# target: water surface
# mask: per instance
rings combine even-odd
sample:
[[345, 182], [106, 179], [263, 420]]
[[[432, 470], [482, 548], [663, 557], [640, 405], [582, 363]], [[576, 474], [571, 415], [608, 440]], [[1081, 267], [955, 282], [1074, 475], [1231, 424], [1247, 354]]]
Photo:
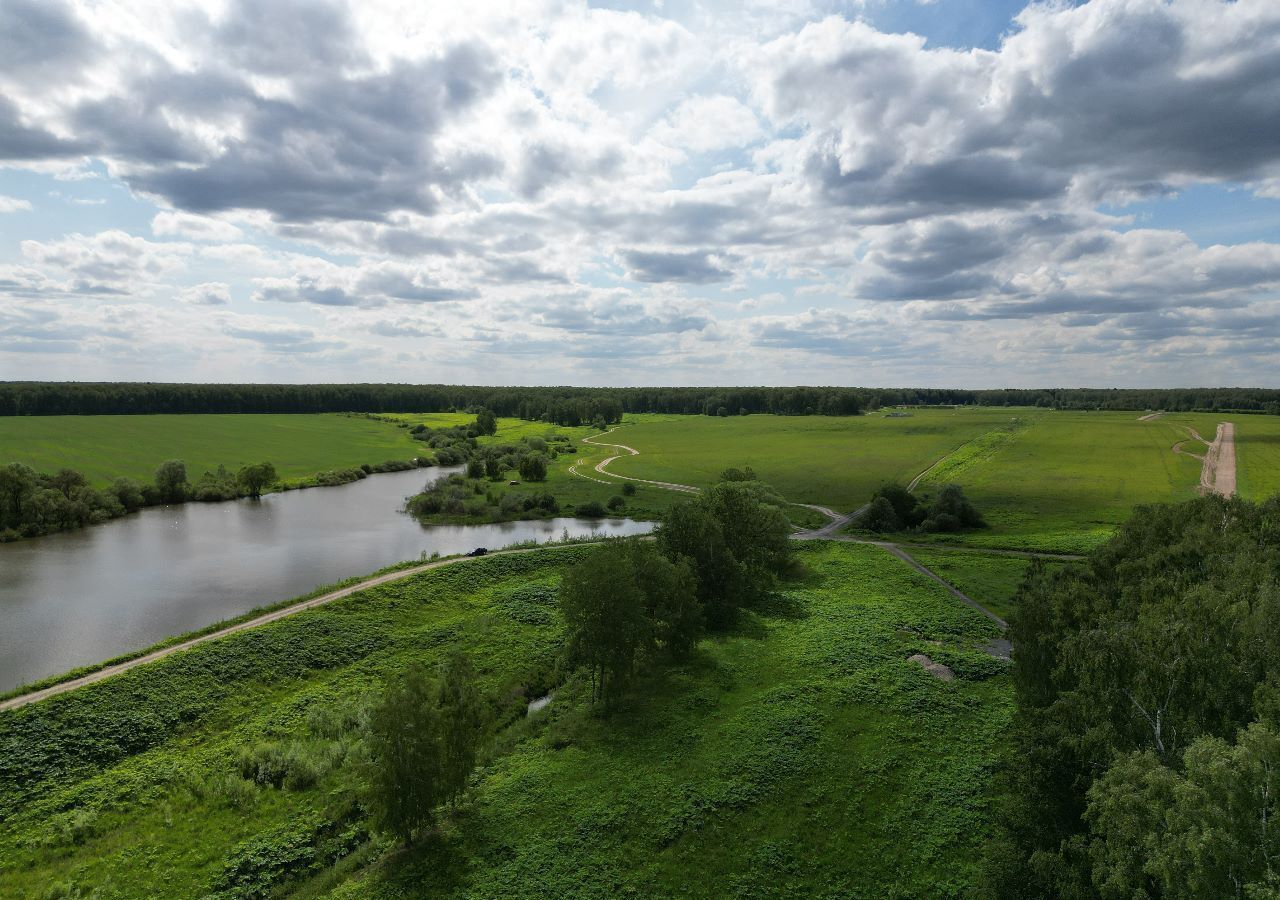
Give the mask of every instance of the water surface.
[[441, 468], [376, 475], [348, 485], [272, 494], [258, 500], [156, 507], [91, 528], [0, 545], [0, 691], [153, 644], [157, 641], [308, 592], [317, 587], [431, 553], [454, 554], [483, 546], [493, 549], [515, 542], [592, 534], [618, 536], [648, 532], [652, 524], [625, 520], [560, 519], [473, 526], [424, 526], [400, 512], [405, 497], [419, 491], [427, 481], [459, 470]]

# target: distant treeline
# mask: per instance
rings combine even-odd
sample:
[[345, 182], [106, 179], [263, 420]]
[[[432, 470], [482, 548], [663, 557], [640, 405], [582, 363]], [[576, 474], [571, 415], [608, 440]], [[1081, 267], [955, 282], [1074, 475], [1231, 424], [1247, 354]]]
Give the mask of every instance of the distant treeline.
[[1280, 390], [1245, 388], [1161, 389], [1029, 389], [971, 390], [920, 388], [774, 387], [586, 388], [371, 384], [302, 385], [0, 382], [0, 415], [93, 415], [182, 413], [444, 412], [488, 408], [496, 414], [572, 426], [601, 420], [611, 425], [625, 413], [666, 413], [721, 416], [751, 414], [804, 415], [854, 415], [889, 405], [1034, 406], [1064, 409], [1206, 411], [1234, 411], [1280, 414]]

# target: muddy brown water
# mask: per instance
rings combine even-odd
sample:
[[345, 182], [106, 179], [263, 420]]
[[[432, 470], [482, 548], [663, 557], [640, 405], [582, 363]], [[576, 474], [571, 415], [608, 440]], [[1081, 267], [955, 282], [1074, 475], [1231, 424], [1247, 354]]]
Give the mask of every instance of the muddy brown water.
[[424, 526], [400, 511], [405, 497], [419, 491], [426, 482], [458, 470], [443, 468], [377, 475], [349, 485], [272, 494], [259, 500], [157, 507], [87, 529], [0, 545], [0, 691], [145, 647], [159, 641], [404, 560], [466, 552], [480, 546], [495, 549], [515, 542], [555, 540], [563, 536], [621, 536], [649, 532], [653, 523], [614, 519], [598, 521], [569, 518], [472, 526]]

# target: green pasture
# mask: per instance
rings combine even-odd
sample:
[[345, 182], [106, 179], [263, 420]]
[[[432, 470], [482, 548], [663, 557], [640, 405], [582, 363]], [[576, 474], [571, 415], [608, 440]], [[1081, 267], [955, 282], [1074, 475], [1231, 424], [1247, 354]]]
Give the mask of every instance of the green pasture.
[[[1014, 613], [1016, 594], [1032, 561], [1025, 558], [966, 551], [910, 547], [908, 551], [911, 556], [968, 596], [1006, 620]], [[1045, 565], [1052, 569], [1060, 568], [1070, 563], [1046, 561]]]
[[[1171, 414], [1163, 418], [1173, 424], [1187, 426], [1194, 429], [1207, 441], [1213, 441], [1218, 423], [1230, 421], [1235, 424], [1235, 443], [1237, 459], [1237, 491], [1244, 498], [1260, 501], [1280, 493], [1280, 417], [1248, 414], [1219, 413], [1215, 414]], [[1193, 441], [1184, 448], [1196, 453], [1203, 453], [1204, 445]]]
[[93, 484], [102, 485], [121, 475], [149, 482], [159, 464], [169, 459], [184, 459], [191, 480], [221, 464], [233, 471], [246, 464], [271, 461], [283, 479], [297, 479], [325, 470], [415, 458], [423, 449], [400, 428], [364, 417], [333, 414], [269, 414], [255, 415], [181, 414], [159, 415], [0, 417], [0, 463], [21, 462], [48, 473], [67, 466], [84, 474]]
[[[1007, 727], [1013, 702], [1002, 665], [971, 648], [994, 634], [990, 624], [922, 575], [874, 547], [815, 542], [796, 548], [804, 569], [768, 607], [749, 614], [737, 632], [702, 644], [690, 664], [643, 680], [619, 707], [606, 716], [586, 705], [583, 684], [555, 667], [563, 629], [553, 599], [560, 568], [589, 549], [569, 547], [471, 561], [384, 586], [193, 650], [0, 718], [0, 896], [145, 896], [402, 898], [413, 897], [821, 896], [876, 897], [962, 896], [974, 889], [991, 823], [987, 792], [999, 737]], [[469, 652], [500, 712], [492, 752], [477, 773], [470, 796], [438, 832], [407, 852], [370, 833], [360, 798], [361, 718], [382, 677], [414, 661], [431, 664], [454, 646]], [[242, 776], [238, 755], [269, 752], [286, 760], [285, 786], [258, 785]], [[937, 681], [905, 658], [920, 650], [953, 667], [961, 677], [950, 683]], [[544, 712], [526, 719], [525, 702], [554, 688], [556, 698]]]
[[[945, 479], [960, 483], [992, 527], [962, 536], [940, 535], [932, 539], [949, 542], [959, 540], [972, 545], [1080, 552], [1101, 544], [1136, 505], [1153, 502], [1176, 502], [1196, 496], [1201, 462], [1189, 456], [1174, 454], [1169, 447], [1187, 436], [1185, 429], [1168, 417], [1142, 422], [1135, 413], [1055, 411], [1046, 414], [994, 444], [993, 448]], [[929, 477], [922, 486], [925, 491], [940, 484]]]
[[624, 456], [610, 466], [611, 471], [645, 479], [685, 483], [703, 487], [714, 483], [726, 467], [748, 465], [792, 502], [822, 504], [843, 513], [865, 504], [879, 484], [895, 480], [905, 483], [969, 441], [1010, 422], [1011, 418], [1043, 415], [1035, 410], [981, 408], [917, 410], [899, 419], [880, 414], [854, 417], [795, 417], [767, 416], [705, 417], [649, 415], [627, 415], [625, 425], [606, 438], [636, 448], [641, 456]]

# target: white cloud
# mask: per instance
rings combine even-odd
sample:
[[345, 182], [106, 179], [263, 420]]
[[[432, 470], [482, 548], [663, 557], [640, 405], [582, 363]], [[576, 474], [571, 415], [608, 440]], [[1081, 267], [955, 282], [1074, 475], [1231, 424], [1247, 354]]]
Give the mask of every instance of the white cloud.
[[0, 195], [0, 213], [9, 213], [19, 211], [26, 211], [31, 210], [32, 206], [28, 200]]

